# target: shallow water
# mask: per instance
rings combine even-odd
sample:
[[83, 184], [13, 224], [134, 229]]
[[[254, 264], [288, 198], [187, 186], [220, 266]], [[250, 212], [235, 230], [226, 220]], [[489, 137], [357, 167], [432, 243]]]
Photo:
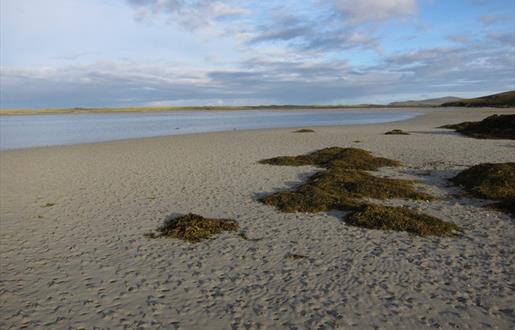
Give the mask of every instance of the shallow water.
[[45, 115], [5, 116], [0, 117], [0, 150], [15, 149], [54, 145], [75, 144], [135, 138], [193, 133], [268, 128], [304, 127], [338, 125], [378, 123], [404, 120], [414, 117], [418, 113], [407, 111], [396, 111], [377, 109], [360, 109], [358, 110], [291, 110], [273, 111], [269, 110], [193, 111], [186, 111], [134, 113], [116, 113]]

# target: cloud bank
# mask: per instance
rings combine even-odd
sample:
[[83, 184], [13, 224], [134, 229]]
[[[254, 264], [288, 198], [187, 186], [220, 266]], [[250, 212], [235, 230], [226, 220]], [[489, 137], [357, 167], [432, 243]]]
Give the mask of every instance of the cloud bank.
[[[55, 54], [52, 65], [2, 65], [0, 79], [1, 108], [88, 107], [146, 105], [264, 104], [335, 104], [387, 102], [409, 98], [437, 97], [447, 95], [470, 96], [515, 89], [515, 78], [513, 17], [498, 11], [486, 12], [487, 3], [476, 4], [476, 12], [467, 0], [467, 28], [433, 28], [441, 22], [440, 14], [432, 18], [421, 18], [421, 13], [445, 4], [431, 1], [399, 0], [363, 1], [337, 0], [282, 1], [138, 0], [124, 0], [129, 14], [127, 24], [133, 29], [131, 34], [119, 35], [129, 39], [127, 47], [134, 49], [129, 56], [113, 56], [82, 49], [73, 54], [89, 55]], [[134, 34], [134, 40], [144, 40], [146, 44], [129, 45]], [[137, 51], [138, 47], [151, 49], [145, 53]], [[154, 48], [163, 55], [152, 56]], [[180, 63], [175, 54], [182, 55]]]

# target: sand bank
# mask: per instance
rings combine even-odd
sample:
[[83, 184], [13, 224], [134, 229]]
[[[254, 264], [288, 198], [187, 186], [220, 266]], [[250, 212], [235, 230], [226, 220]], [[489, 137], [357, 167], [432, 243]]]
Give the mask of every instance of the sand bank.
[[[0, 152], [0, 328], [118, 328], [180, 328], [184, 329], [277, 328], [512, 328], [515, 324], [513, 287], [515, 279], [514, 255], [515, 222], [507, 215], [479, 207], [481, 201], [454, 195], [460, 191], [445, 180], [465, 168], [478, 163], [515, 161], [515, 141], [505, 140], [476, 140], [435, 126], [480, 119], [494, 113], [515, 113], [514, 109], [423, 109], [424, 115], [400, 123], [314, 128], [315, 134], [292, 134], [293, 128], [198, 134]], [[462, 238], [422, 238], [403, 233], [368, 230], [345, 225], [335, 214], [285, 214], [256, 201], [260, 196], [298, 184], [317, 169], [310, 167], [277, 167], [258, 164], [259, 160], [281, 155], [297, 155], [330, 146], [351, 146], [366, 149], [377, 155], [403, 161], [405, 167], [380, 170], [383, 175], [421, 180], [421, 190], [444, 198], [434, 201], [388, 201], [389, 205], [408, 205], [417, 210], [460, 225], [465, 232]], [[146, 239], [143, 234], [158, 227], [168, 215], [193, 212], [209, 217], [235, 219], [248, 237], [262, 240], [244, 240], [235, 233], [227, 233], [197, 244], [171, 239]], [[382, 135], [393, 128], [409, 131], [410, 135]], [[298, 254], [307, 258], [290, 258]]]

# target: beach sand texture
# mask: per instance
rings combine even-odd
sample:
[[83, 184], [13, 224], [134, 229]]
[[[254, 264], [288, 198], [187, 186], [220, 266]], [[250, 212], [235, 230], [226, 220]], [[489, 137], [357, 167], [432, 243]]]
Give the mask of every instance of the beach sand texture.
[[[515, 161], [515, 140], [475, 140], [435, 126], [482, 119], [493, 113], [515, 113], [515, 109], [447, 109], [422, 109], [423, 115], [404, 122], [359, 126], [315, 127], [312, 134], [292, 134], [293, 128], [173, 136], [0, 152], [0, 328], [91, 328], [274, 329], [388, 328], [393, 329], [454, 328], [467, 329], [488, 328], [509, 329], [515, 327], [515, 246], [515, 221], [508, 215], [479, 207], [487, 202], [465, 197], [445, 179], [476, 163]], [[296, 185], [318, 169], [314, 168], [260, 165], [258, 160], [283, 155], [296, 155], [331, 146], [356, 147], [371, 151], [375, 155], [403, 161], [404, 167], [382, 169], [379, 174], [420, 180], [419, 189], [443, 198], [435, 201], [388, 201], [387, 205], [403, 205], [460, 225], [465, 235], [457, 238], [419, 237], [400, 232], [386, 232], [347, 226], [338, 214], [285, 214], [256, 201], [261, 196]], [[223, 233], [215, 238], [195, 244], [173, 239], [146, 239], [144, 233], [155, 230], [167, 216], [192, 212], [206, 217], [235, 219], [250, 240], [244, 240], [235, 232]], [[412, 134], [384, 136], [384, 132], [398, 128]], [[307, 258], [288, 258], [293, 253]]]

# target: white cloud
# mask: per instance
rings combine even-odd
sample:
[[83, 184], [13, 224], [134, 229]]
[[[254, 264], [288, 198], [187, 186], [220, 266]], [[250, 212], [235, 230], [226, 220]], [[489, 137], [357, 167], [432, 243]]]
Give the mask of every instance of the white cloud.
[[[211, 104], [220, 100], [227, 104], [242, 103], [320, 103], [353, 102], [361, 97], [370, 102], [388, 97], [394, 100], [400, 93], [455, 94], [466, 92], [514, 89], [513, 70], [513, 33], [505, 23], [484, 28], [475, 12], [470, 18], [477, 28], [461, 29], [462, 23], [421, 31], [417, 29], [418, 20], [403, 20], [403, 27], [392, 23], [397, 19], [417, 13], [416, 0], [308, 0], [302, 3], [295, 0], [268, 1], [256, 0], [125, 0], [116, 4], [102, 0], [112, 11], [97, 7], [87, 15], [78, 15], [76, 9], [66, 11], [68, 20], [87, 17], [76, 24], [41, 21], [41, 26], [47, 25], [54, 28], [42, 38], [40, 25], [20, 35], [35, 36], [42, 40], [58, 40], [59, 44], [73, 45], [62, 50], [58, 44], [40, 43], [36, 39], [11, 38], [10, 47], [2, 47], [2, 54], [10, 54], [10, 62], [3, 59], [0, 78], [2, 87], [0, 91], [1, 107], [121, 106], [165, 102], [169, 104]], [[16, 27], [29, 27], [28, 18], [36, 22], [40, 9], [28, 16], [3, 15], [17, 22], [24, 18]], [[153, 24], [142, 25], [131, 18], [135, 12], [143, 18], [154, 19]], [[413, 42], [402, 36], [418, 32], [428, 35]], [[19, 58], [32, 53], [43, 61], [25, 62]], [[89, 17], [105, 18], [99, 21], [85, 29], [83, 22], [93, 22]], [[46, 58], [60, 56], [56, 61], [45, 60], [45, 48], [50, 53]], [[494, 22], [499, 16], [482, 18], [485, 23]], [[14, 52], [16, 44], [29, 45]], [[65, 39], [61, 31], [72, 30]], [[116, 40], [130, 40], [120, 44]], [[94, 32], [87, 38], [89, 29]], [[98, 41], [109, 34], [103, 42]]]
[[424, 92], [429, 95], [461, 95], [474, 92], [479, 95], [492, 90], [500, 91], [515, 89], [512, 72], [513, 60], [507, 47], [494, 49], [487, 40], [483, 45], [479, 41], [470, 47], [426, 48], [385, 57], [382, 63], [355, 67], [343, 60], [312, 60], [283, 56], [258, 56], [237, 62], [228, 67], [199, 67], [194, 64], [125, 62], [100, 62], [88, 65], [65, 66], [60, 68], [27, 68], [21, 69], [3, 68], [0, 77], [2, 107], [65, 107], [84, 106], [88, 107], [141, 105], [155, 102], [196, 105], [212, 104], [220, 99], [229, 104], [279, 104], [352, 103], [365, 99], [370, 102], [377, 100], [393, 101], [407, 94]]
[[[248, 46], [259, 43], [259, 48], [265, 43], [279, 43], [294, 49], [313, 52], [340, 51], [348, 49], [369, 49], [379, 52], [383, 51], [373, 29], [368, 29], [362, 25], [371, 21], [379, 23], [395, 17], [401, 17], [415, 13], [417, 9], [416, 0], [309, 0], [300, 5], [286, 1], [273, 5], [269, 3], [256, 9], [254, 5], [261, 5], [260, 1], [212, 0], [126, 0], [136, 7], [139, 18], [148, 18], [158, 13], [166, 13], [175, 21], [191, 29], [208, 26], [221, 35], [229, 35]], [[228, 17], [237, 17], [237, 21], [227, 25], [220, 21]], [[311, 10], [302, 10], [303, 5]]]
[[243, 7], [231, 6], [230, 5], [219, 2], [215, 2], [211, 7], [213, 12], [216, 17], [220, 17], [236, 15], [244, 15], [249, 13], [249, 11]]
[[239, 6], [237, 2], [230, 0], [196, 0], [192, 1], [182, 0], [127, 0], [129, 4], [133, 5], [136, 9], [135, 17], [139, 20], [146, 20], [152, 18], [152, 16], [163, 13], [170, 15], [177, 21], [189, 28], [197, 28], [211, 24], [215, 21], [231, 17], [237, 17], [247, 14], [248, 10], [243, 7]]
[[349, 18], [351, 21], [356, 23], [375, 20], [384, 20], [400, 16], [404, 16], [414, 14], [417, 9], [417, 4], [416, 0], [361, 0], [357, 1], [351, 0], [333, 0], [335, 8], [345, 17]]

